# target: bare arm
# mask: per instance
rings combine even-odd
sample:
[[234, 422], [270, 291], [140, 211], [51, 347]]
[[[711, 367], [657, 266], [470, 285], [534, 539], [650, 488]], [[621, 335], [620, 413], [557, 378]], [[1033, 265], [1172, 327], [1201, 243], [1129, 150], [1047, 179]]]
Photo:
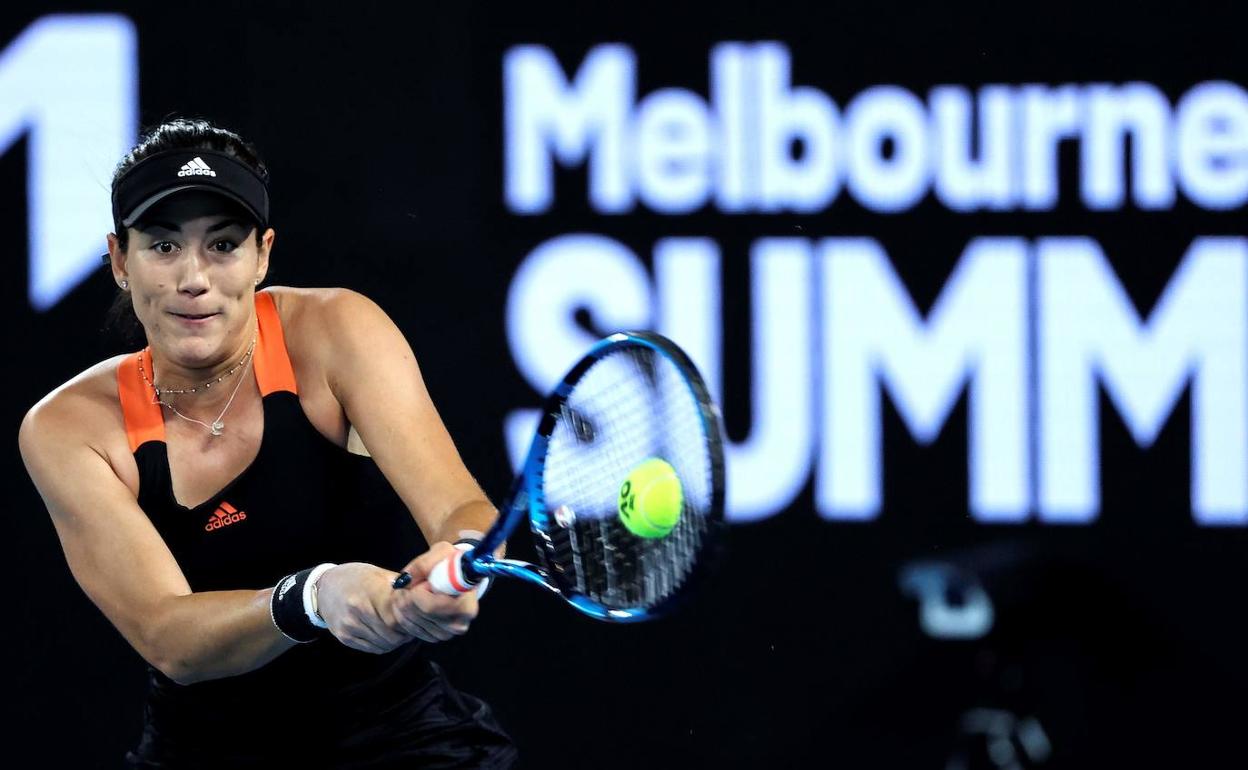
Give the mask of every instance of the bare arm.
[[377, 464], [411, 512], [429, 543], [458, 540], [461, 531], [484, 532], [498, 515], [465, 466], [428, 393], [411, 347], [389, 317], [373, 301], [353, 292], [341, 290], [328, 295], [317, 318], [327, 339], [325, 368], [328, 384]]
[[82, 589], [144, 659], [175, 681], [183, 683], [235, 675], [260, 667], [293, 646], [271, 623], [268, 606], [271, 589], [193, 593], [171, 552], [104, 455], [85, 438], [93, 421], [73, 394], [61, 394], [38, 405], [25, 417], [18, 436], [23, 460], [50, 513], [72, 573]]
[[379, 467], [408, 508], [431, 547], [427, 553], [416, 555], [405, 568], [416, 580], [405, 590], [391, 592], [390, 611], [399, 631], [425, 639], [442, 640], [465, 632], [478, 610], [475, 592], [451, 598], [433, 593], [425, 578], [435, 564], [455, 552], [448, 544], [466, 535], [478, 535], [491, 527], [498, 514], [464, 464], [427, 391], [412, 349], [390, 318], [373, 302], [354, 292], [339, 290], [325, 295], [315, 316], [320, 338], [325, 339], [323, 365], [328, 386]]

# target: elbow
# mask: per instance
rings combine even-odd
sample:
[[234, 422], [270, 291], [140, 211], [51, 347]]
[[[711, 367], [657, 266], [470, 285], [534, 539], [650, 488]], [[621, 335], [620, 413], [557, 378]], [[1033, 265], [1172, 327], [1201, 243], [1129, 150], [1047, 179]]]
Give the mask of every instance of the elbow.
[[149, 645], [142, 655], [152, 667], [177, 684], [188, 685], [232, 676], [243, 672], [229, 668], [219, 654], [214, 655], [209, 650], [191, 649], [172, 649], [163, 645]]
[[204, 681], [208, 678], [200, 672], [196, 671], [194, 667], [183, 664], [172, 662], [157, 667], [163, 674], [178, 685], [189, 685]]
[[179, 676], [169, 676], [169, 678], [177, 684], [183, 686], [195, 684], [209, 679], [212, 677], [194, 675], [189, 669], [184, 669], [178, 672]]
[[177, 648], [175, 635], [166, 633], [160, 623], [153, 623], [140, 634], [136, 648], [149, 665], [171, 680], [180, 685], [194, 684], [207, 678], [201, 666], [197, 666], [187, 650]]
[[203, 681], [206, 677], [194, 665], [178, 656], [152, 651], [143, 656], [152, 667], [174, 682], [180, 685], [188, 685]]
[[209, 659], [197, 650], [181, 648], [174, 649], [164, 644], [149, 644], [141, 655], [152, 667], [177, 684], [182, 685], [189, 685], [230, 675], [221, 670], [219, 666], [209, 665]]
[[179, 658], [158, 658], [149, 659], [149, 663], [161, 673], [178, 685], [190, 685], [219, 678], [228, 675], [218, 670], [213, 670], [207, 667]]
[[197, 680], [189, 674], [189, 670], [180, 666], [161, 663], [153, 663], [153, 666], [163, 675], [178, 685], [187, 685], [195, 683]]

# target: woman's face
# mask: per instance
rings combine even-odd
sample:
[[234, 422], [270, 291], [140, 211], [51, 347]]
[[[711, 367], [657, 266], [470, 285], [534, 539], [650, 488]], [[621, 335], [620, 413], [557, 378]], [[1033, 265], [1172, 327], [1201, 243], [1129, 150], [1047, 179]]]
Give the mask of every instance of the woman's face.
[[136, 314], [153, 349], [174, 364], [189, 368], [211, 367], [237, 355], [236, 348], [250, 344], [249, 329], [253, 309], [255, 287], [265, 275], [274, 232], [269, 228], [257, 244], [254, 224], [238, 205], [217, 194], [195, 191], [173, 196], [156, 205], [128, 230], [128, 246], [122, 253], [114, 235], [108, 237], [115, 278], [127, 281]]

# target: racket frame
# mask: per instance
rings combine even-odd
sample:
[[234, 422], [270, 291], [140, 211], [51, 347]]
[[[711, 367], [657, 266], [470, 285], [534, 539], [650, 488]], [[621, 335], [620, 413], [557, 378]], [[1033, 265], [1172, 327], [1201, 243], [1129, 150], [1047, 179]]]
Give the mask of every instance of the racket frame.
[[[501, 510], [500, 518], [476, 546], [460, 554], [461, 575], [472, 585], [489, 576], [505, 576], [539, 586], [558, 595], [580, 611], [599, 620], [621, 623], [644, 621], [666, 614], [680, 604], [705, 577], [718, 557], [718, 544], [723, 526], [725, 475], [721, 415], [696, 367], [681, 349], [661, 335], [645, 331], [627, 331], [613, 334], [596, 343], [552, 391], [542, 406], [542, 415], [524, 463]], [[496, 550], [525, 519], [535, 534], [541, 536], [549, 528], [551, 516], [545, 505], [542, 479], [549, 442], [562, 412], [561, 408], [583, 375], [594, 365], [621, 347], [638, 345], [647, 348], [667, 358], [676, 366], [698, 407], [709, 454], [711, 503], [705, 516], [708, 528], [684, 587], [653, 606], [622, 609], [608, 607], [580, 593], [565, 591], [544, 567], [517, 560], [499, 559], [494, 556]], [[538, 551], [545, 560], [545, 547], [538, 543]]]

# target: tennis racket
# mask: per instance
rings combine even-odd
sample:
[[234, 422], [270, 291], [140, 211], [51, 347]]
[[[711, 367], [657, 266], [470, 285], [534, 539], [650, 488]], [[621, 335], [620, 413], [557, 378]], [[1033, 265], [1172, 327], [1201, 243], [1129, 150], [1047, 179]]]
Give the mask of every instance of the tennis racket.
[[[678, 606], [704, 577], [723, 527], [724, 471], [720, 416], [699, 373], [684, 352], [668, 339], [650, 332], [623, 332], [600, 341], [569, 372], [545, 402], [536, 435], [498, 519], [479, 544], [439, 563], [428, 577], [433, 591], [450, 595], [465, 593], [490, 576], [518, 579], [551, 591], [585, 614], [604, 621], [629, 622], [652, 619]], [[666, 535], [644, 537], [633, 533], [619, 518], [621, 491], [631, 471], [654, 457], [669, 463], [680, 483], [679, 519]], [[527, 518], [541, 564], [493, 557], [496, 549]], [[405, 572], [394, 581], [397, 589], [411, 581]]]

